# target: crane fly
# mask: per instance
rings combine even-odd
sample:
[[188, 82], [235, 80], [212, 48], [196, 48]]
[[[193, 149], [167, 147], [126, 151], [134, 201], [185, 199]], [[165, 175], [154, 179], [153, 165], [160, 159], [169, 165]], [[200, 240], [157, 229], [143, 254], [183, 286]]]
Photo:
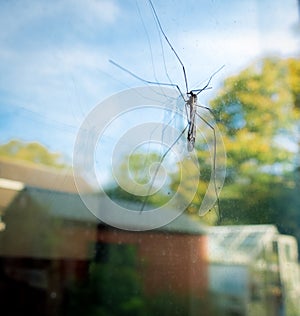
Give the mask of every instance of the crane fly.
[[153, 85], [157, 85], [176, 88], [184, 101], [184, 105], [187, 122], [182, 130], [171, 145], [162, 155], [158, 165], [155, 170], [150, 186], [142, 204], [140, 211], [141, 214], [144, 211], [153, 187], [155, 179], [158, 174], [160, 166], [163, 162], [168, 154], [175, 145], [187, 131], [186, 143], [187, 151], [190, 152], [194, 151], [195, 147], [197, 126], [196, 121], [197, 118], [209, 127], [213, 133], [213, 157], [212, 170], [214, 184], [214, 188], [218, 209], [220, 209], [219, 204], [219, 195], [216, 180], [216, 153], [217, 149], [216, 138], [216, 131], [213, 125], [204, 117], [199, 114], [197, 110], [202, 109], [207, 111], [214, 117], [213, 111], [208, 107], [198, 104], [198, 95], [205, 90], [212, 88], [209, 86], [212, 79], [224, 66], [221, 67], [211, 75], [206, 84], [202, 88], [189, 90], [188, 87], [188, 83], [185, 66], [167, 36], [164, 30], [152, 1], [148, 0], [155, 20], [159, 30], [164, 39], [171, 51], [175, 56], [181, 67], [184, 79], [186, 94], [183, 93], [178, 84], [172, 83], [166, 70], [167, 76], [170, 82], [160, 82], [147, 80], [139, 76], [112, 60], [108, 60], [112, 64], [133, 77], [147, 84]]

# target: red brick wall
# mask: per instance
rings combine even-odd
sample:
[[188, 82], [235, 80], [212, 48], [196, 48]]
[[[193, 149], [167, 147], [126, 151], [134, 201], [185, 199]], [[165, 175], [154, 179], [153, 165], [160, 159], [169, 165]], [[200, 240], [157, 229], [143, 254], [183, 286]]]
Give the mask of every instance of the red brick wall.
[[100, 230], [98, 232], [98, 241], [108, 243], [131, 244], [136, 245], [138, 250], [140, 267], [145, 287], [145, 291], [150, 294], [167, 291], [179, 294], [201, 296], [206, 292], [207, 286], [207, 237], [202, 235], [198, 236], [179, 234], [161, 233], [152, 231], [146, 232], [129, 232], [118, 230]]

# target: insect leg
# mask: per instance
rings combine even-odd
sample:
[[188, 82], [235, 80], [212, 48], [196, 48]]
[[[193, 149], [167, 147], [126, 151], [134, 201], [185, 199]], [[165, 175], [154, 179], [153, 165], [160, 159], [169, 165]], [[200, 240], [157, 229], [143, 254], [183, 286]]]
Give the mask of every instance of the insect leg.
[[155, 180], [158, 173], [160, 167], [167, 155], [174, 146], [185, 132], [189, 125], [190, 124], [187, 124], [180, 134], [162, 156], [157, 167], [156, 168], [154, 174], [150, 183], [150, 186], [143, 202], [140, 212], [141, 213], [143, 212], [147, 202], [149, 198], [149, 195], [151, 191]]
[[209, 89], [209, 87], [208, 87], [213, 77], [225, 67], [225, 65], [224, 65], [221, 67], [212, 74], [209, 79], [207, 83], [203, 88], [199, 89], [194, 89], [191, 91], [197, 94], [197, 95], [201, 93], [203, 91], [207, 89]]
[[186, 92], [188, 92], [188, 86], [186, 72], [184, 65], [182, 61], [172, 45], [164, 31], [161, 24], [155, 9], [153, 4], [151, 0], [149, 0], [150, 5], [152, 9], [156, 20], [160, 30], [164, 37], [167, 43], [173, 52], [180, 64], [181, 65], [184, 77], [185, 84], [186, 88]]
[[129, 70], [125, 68], [117, 63], [110, 59], [109, 58], [109, 62], [112, 63], [112, 64], [125, 72], [126, 72], [135, 78], [143, 82], [148, 84], [159, 85], [167, 86], [171, 87], [175, 87], [179, 92], [183, 99], [185, 100], [184, 96], [181, 90], [177, 84], [171, 83], [163, 83], [154, 81], [146, 80], [138, 76]]

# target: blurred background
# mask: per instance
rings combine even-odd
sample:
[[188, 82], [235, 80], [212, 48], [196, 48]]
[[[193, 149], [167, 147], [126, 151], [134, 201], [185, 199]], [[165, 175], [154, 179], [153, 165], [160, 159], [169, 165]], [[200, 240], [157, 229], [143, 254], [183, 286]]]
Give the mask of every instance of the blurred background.
[[[94, 169], [101, 175], [103, 190], [78, 170], [73, 170], [74, 148], [77, 136], [86, 117], [96, 107], [107, 111], [104, 100], [123, 90], [148, 84], [110, 63], [109, 58], [148, 81], [176, 83], [185, 94], [185, 83], [181, 65], [159, 30], [149, 0], [33, 1], [23, 2], [1, 1], [0, 6], [0, 177], [0, 309], [3, 315], [26, 313], [33, 315], [287, 315], [299, 315], [300, 278], [298, 261], [300, 236], [300, 74], [299, 43], [300, 37], [299, 4], [296, 0], [278, 1], [176, 1], [153, 2], [164, 30], [185, 67], [189, 89], [202, 88], [214, 72], [224, 66], [212, 79], [209, 90], [199, 94], [199, 103], [210, 108], [215, 115], [227, 154], [225, 183], [220, 195], [220, 203], [203, 216], [197, 215], [212, 172], [210, 154], [204, 144], [196, 142], [196, 156], [202, 171], [195, 197], [181, 215], [167, 225], [152, 230], [134, 231], [117, 229], [100, 220], [89, 211], [79, 194], [83, 194], [102, 210], [111, 211], [103, 196], [107, 195], [115, 202], [140, 205], [142, 199], [123, 190], [113, 182], [110, 168], [111, 150], [122, 134], [144, 116], [157, 116], [147, 110], [118, 118], [115, 125], [104, 136], [100, 150], [95, 151]], [[178, 171], [172, 170], [166, 187], [147, 200], [148, 205], [158, 206], [164, 203], [177, 188], [181, 179]], [[151, 152], [146, 150], [133, 156], [130, 165], [134, 174], [159, 157], [158, 151]], [[188, 200], [192, 183], [187, 176], [178, 194], [183, 202]], [[122, 177], [125, 164], [121, 160], [118, 172]], [[163, 115], [156, 120], [167, 123]]]

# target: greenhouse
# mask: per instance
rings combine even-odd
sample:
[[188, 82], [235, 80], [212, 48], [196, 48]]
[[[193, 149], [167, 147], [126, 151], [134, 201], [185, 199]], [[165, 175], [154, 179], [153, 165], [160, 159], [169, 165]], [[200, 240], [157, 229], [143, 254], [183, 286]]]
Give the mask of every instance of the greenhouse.
[[280, 234], [274, 225], [247, 225], [245, 226], [230, 226], [212, 227], [209, 231], [209, 286], [212, 294], [217, 303], [219, 310], [226, 311], [226, 315], [300, 315], [299, 295], [300, 291], [300, 285], [297, 242], [294, 237]]

